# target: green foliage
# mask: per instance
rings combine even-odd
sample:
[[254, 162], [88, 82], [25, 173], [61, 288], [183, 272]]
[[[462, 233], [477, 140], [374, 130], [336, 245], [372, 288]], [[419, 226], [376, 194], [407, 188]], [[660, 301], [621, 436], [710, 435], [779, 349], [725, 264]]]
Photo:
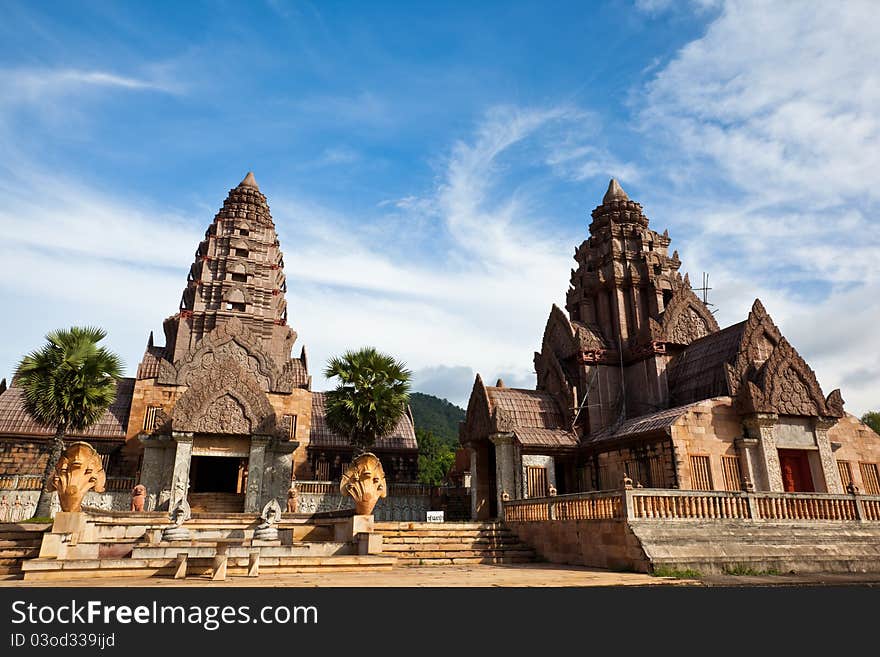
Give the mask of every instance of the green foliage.
[[728, 575], [743, 576], [760, 576], [764, 575], [771, 576], [780, 575], [779, 571], [775, 569], [757, 570], [742, 564], [736, 564], [734, 565], [723, 568], [723, 572]]
[[680, 579], [698, 579], [702, 577], [700, 572], [690, 569], [675, 569], [663, 566], [653, 569], [652, 575], [658, 577], [668, 577]]
[[433, 434], [436, 438], [456, 449], [459, 443], [458, 434], [459, 423], [465, 419], [465, 411], [446, 400], [432, 395], [416, 392], [410, 394], [410, 405], [413, 415], [415, 425], [417, 429], [423, 429]]
[[116, 392], [116, 380], [121, 376], [122, 364], [117, 355], [96, 344], [107, 336], [103, 329], [88, 327], [74, 327], [51, 332], [46, 336], [47, 344], [21, 359], [16, 372], [16, 385], [23, 389], [25, 409], [35, 421], [56, 428], [61, 433], [68, 431], [82, 432], [95, 423], [114, 400]]
[[443, 484], [455, 458], [455, 453], [452, 447], [429, 431], [417, 428], [416, 433], [419, 449], [418, 465], [419, 469], [419, 481], [424, 484], [439, 486]]
[[373, 445], [376, 440], [392, 431], [406, 410], [409, 398], [411, 373], [403, 363], [370, 347], [354, 351], [347, 351], [342, 356], [330, 359], [324, 373], [327, 378], [339, 378], [337, 388], [326, 393], [326, 412], [327, 424], [333, 431], [349, 437], [356, 450], [363, 450]]
[[880, 411], [871, 411], [866, 413], [861, 417], [861, 421], [873, 429], [875, 433], [880, 434]]

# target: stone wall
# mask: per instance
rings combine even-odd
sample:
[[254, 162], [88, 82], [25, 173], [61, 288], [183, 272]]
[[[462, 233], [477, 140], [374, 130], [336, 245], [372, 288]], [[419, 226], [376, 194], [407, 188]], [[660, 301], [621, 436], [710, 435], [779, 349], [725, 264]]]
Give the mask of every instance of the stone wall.
[[30, 474], [42, 476], [51, 446], [49, 440], [29, 440], [18, 438], [0, 438], [0, 475], [9, 475]]
[[726, 489], [723, 473], [722, 456], [739, 456], [735, 440], [745, 434], [740, 416], [733, 407], [733, 400], [727, 397], [704, 401], [694, 406], [673, 424], [672, 431], [680, 489], [690, 490], [695, 488], [693, 481], [690, 463], [690, 456], [708, 456], [712, 475], [712, 489], [721, 491]]
[[[390, 496], [379, 500], [374, 510], [374, 515], [377, 521], [425, 521], [427, 511], [431, 510], [431, 500], [429, 495], [404, 495], [402, 496]], [[327, 493], [299, 493], [298, 510], [301, 513], [309, 513], [353, 509], [354, 505], [352, 498], [336, 492]]]
[[841, 445], [833, 453], [834, 459], [839, 462], [844, 461], [848, 463], [852, 474], [854, 484], [866, 495], [870, 492], [863, 479], [859, 463], [867, 463], [880, 464], [880, 436], [854, 416], [847, 414], [826, 432], [834, 450], [835, 444]]
[[507, 526], [524, 542], [535, 549], [540, 558], [553, 563], [577, 565], [641, 572], [650, 572], [650, 564], [640, 543], [625, 520], [558, 520], [546, 522], [506, 522]]
[[[9, 491], [0, 491], [0, 522], [16, 522], [32, 518], [41, 491], [35, 490], [11, 490]], [[87, 493], [83, 501], [83, 506], [99, 508], [105, 510], [126, 511], [130, 510], [130, 493], [126, 491], [115, 491], [111, 492], [99, 493], [91, 492]], [[52, 492], [51, 517], [60, 509], [57, 494]]]

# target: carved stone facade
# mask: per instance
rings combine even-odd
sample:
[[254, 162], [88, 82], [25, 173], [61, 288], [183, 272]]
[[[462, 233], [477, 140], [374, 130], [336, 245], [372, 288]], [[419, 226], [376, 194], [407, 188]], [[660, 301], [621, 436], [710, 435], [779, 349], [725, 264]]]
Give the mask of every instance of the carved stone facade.
[[868, 482], [880, 460], [880, 437], [845, 412], [839, 389], [825, 396], [813, 371], [784, 336], [757, 299], [746, 320], [721, 330], [708, 307], [691, 288], [688, 275], [681, 277], [678, 252], [669, 255], [670, 235], [651, 230], [641, 205], [631, 200], [613, 179], [601, 203], [592, 213], [588, 239], [577, 248], [564, 310], [552, 305], [539, 350], [534, 356], [537, 383], [535, 391], [486, 386], [478, 374], [460, 433], [461, 443], [471, 450], [472, 510], [475, 518], [497, 515], [502, 495], [525, 495], [519, 474], [539, 457], [550, 457], [560, 493], [616, 487], [624, 474], [643, 486], [729, 490], [844, 492], [844, 477]]

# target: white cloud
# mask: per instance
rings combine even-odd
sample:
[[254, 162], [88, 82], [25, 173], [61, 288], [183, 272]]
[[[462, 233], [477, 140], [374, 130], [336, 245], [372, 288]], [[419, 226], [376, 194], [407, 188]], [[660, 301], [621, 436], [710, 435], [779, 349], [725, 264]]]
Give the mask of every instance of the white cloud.
[[727, 2], [704, 36], [686, 45], [658, 72], [639, 97], [641, 129], [655, 148], [662, 147], [663, 163], [651, 168], [656, 202], [648, 205], [649, 214], [672, 217], [670, 231], [690, 271], [710, 270], [723, 324], [742, 319], [752, 298], [759, 295], [781, 328], [815, 369], [826, 392], [841, 385], [850, 410], [858, 413], [880, 404], [878, 379], [858, 375], [866, 354], [876, 354], [875, 336], [880, 314], [876, 300], [880, 291], [880, 238], [876, 220], [880, 191], [875, 178], [880, 165], [880, 71], [870, 63], [880, 60], [880, 31], [874, 3], [791, 3]]
[[0, 70], [0, 84], [4, 91], [0, 104], [45, 102], [52, 97], [89, 88], [111, 88], [140, 91], [156, 91], [168, 93], [178, 93], [181, 89], [180, 85], [166, 80], [150, 80], [116, 74], [108, 71], [65, 68], [8, 68]]

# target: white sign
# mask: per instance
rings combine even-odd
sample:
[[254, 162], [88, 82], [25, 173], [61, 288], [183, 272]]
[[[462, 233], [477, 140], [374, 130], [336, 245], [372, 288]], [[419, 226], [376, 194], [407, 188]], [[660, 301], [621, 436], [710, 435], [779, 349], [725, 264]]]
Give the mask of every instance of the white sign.
[[444, 522], [444, 511], [427, 511], [426, 518], [426, 522], [435, 522], [440, 523]]

